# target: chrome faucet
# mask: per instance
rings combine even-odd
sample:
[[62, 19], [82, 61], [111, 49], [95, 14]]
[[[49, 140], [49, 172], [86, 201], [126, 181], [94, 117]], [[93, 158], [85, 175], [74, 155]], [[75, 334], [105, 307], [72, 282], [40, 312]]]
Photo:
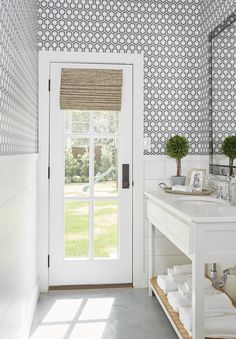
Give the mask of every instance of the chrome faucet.
[[227, 184], [227, 190], [224, 200], [225, 200], [231, 203], [232, 202], [232, 198], [231, 185], [231, 177], [232, 176], [228, 175], [225, 180], [225, 181]]
[[232, 203], [232, 194], [231, 189], [233, 184], [236, 182], [232, 183], [232, 178], [229, 174], [226, 178], [224, 178], [214, 175], [210, 174], [207, 179], [206, 182], [207, 186], [209, 187], [210, 182], [214, 180], [213, 179], [216, 181], [223, 182], [227, 184], [226, 190], [226, 194], [224, 196], [223, 191], [223, 187], [221, 186], [214, 185], [211, 187], [218, 188], [217, 194], [216, 198], [222, 199], [230, 203]]

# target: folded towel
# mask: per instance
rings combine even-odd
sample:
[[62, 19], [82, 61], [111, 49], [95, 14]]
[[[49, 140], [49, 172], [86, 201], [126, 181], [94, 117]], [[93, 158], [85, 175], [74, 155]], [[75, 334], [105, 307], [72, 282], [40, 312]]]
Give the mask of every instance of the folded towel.
[[[219, 317], [206, 316], [205, 321], [205, 336], [215, 338], [236, 338], [236, 310], [232, 305], [231, 308], [226, 309], [227, 313]], [[181, 307], [179, 310], [179, 314], [180, 320], [191, 337], [192, 323], [192, 311], [191, 307]]]
[[172, 191], [177, 191], [188, 192], [192, 192], [193, 190], [191, 186], [175, 185], [173, 186], [172, 187]]
[[192, 264], [187, 264], [185, 265], [177, 265], [173, 266], [174, 272], [174, 273], [179, 274], [184, 274], [189, 273], [187, 274], [192, 274]]
[[192, 308], [190, 307], [180, 307], [179, 310], [179, 316], [180, 320], [184, 326], [184, 327], [187, 331], [191, 331], [192, 329]]
[[170, 278], [171, 279], [179, 283], [182, 282], [184, 282], [192, 279], [192, 275], [190, 273], [186, 273], [176, 274], [173, 268], [168, 268], [167, 271], [168, 275]]
[[178, 284], [178, 292], [184, 297], [190, 297], [192, 295], [192, 291], [186, 291], [184, 283], [180, 283], [182, 284]]
[[205, 317], [208, 318], [214, 318], [221, 317], [229, 315], [235, 315], [236, 317], [236, 308], [232, 305], [229, 306], [224, 308], [210, 309], [206, 309], [205, 312]]
[[164, 293], [168, 293], [168, 292], [177, 290], [178, 286], [176, 281], [172, 280], [168, 275], [158, 275], [157, 278], [157, 282], [160, 287], [164, 292]]
[[224, 293], [218, 293], [220, 294], [208, 295], [205, 298], [205, 308], [208, 309], [213, 309], [222, 308], [233, 307], [232, 302], [228, 296]]
[[[186, 291], [187, 292], [192, 292], [192, 280], [187, 280], [189, 281], [184, 282], [184, 288]], [[206, 278], [204, 280], [204, 287], [207, 288], [212, 286], [212, 284], [211, 280], [210, 280]]]
[[[233, 306], [231, 301], [227, 295], [214, 289], [214, 287], [213, 289], [208, 288], [204, 290], [205, 298], [205, 310], [206, 308], [210, 314], [210, 310], [215, 310], [219, 308], [232, 308]], [[180, 307], [188, 307], [192, 305], [192, 297], [191, 295], [187, 296], [183, 296], [179, 291], [172, 291], [167, 294], [168, 301], [174, 310], [174, 311], [179, 312]]]
[[[180, 283], [182, 284], [178, 284], [178, 292], [184, 297], [188, 297], [192, 296], [192, 291], [186, 290], [185, 283]], [[204, 291], [205, 295], [210, 295], [217, 294], [221, 293], [221, 292], [217, 290], [213, 287], [212, 286], [208, 286], [204, 288]]]
[[167, 294], [167, 298], [170, 305], [171, 305], [175, 312], [179, 312], [179, 310], [181, 307], [185, 307], [193, 305], [192, 304], [192, 297], [184, 297], [177, 291], [172, 291]]
[[[187, 297], [192, 295], [192, 282], [193, 281], [189, 280], [188, 281], [181, 283], [178, 284], [178, 290], [182, 296], [183, 296]], [[212, 286], [212, 282], [209, 279], [205, 278], [204, 281], [204, 285], [205, 295], [208, 295], [221, 293]]]
[[236, 315], [229, 315], [219, 318], [207, 318], [205, 322], [205, 329], [206, 335], [207, 337], [216, 338], [227, 338], [225, 339], [233, 338], [231, 339], [236, 338]]
[[[205, 309], [205, 319], [209, 320], [208, 319], [208, 318], [217, 320], [217, 318], [220, 318], [230, 316], [234, 316], [236, 317], [236, 308], [231, 305], [232, 306], [230, 306], [226, 308], [220, 308], [213, 310]], [[181, 321], [184, 325], [184, 326], [187, 331], [191, 331], [192, 327], [192, 308], [190, 307], [180, 307], [179, 310], [179, 316]], [[236, 318], [235, 317], [235, 320], [236, 322]]]

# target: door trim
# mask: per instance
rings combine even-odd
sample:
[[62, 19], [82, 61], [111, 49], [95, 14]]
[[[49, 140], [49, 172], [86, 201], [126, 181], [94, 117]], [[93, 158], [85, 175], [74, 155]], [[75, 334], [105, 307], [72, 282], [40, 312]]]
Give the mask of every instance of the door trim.
[[38, 217], [38, 274], [40, 282], [40, 292], [47, 292], [49, 287], [48, 271], [49, 237], [49, 184], [48, 177], [49, 155], [49, 117], [50, 113], [49, 109], [50, 97], [48, 87], [51, 63], [88, 63], [115, 64], [131, 64], [133, 67], [133, 93], [133, 179], [134, 183], [133, 190], [133, 286], [137, 288], [145, 287], [144, 256], [144, 237], [143, 214], [143, 188], [144, 184], [143, 169], [143, 54], [115, 53], [98, 53], [46, 51], [39, 51], [39, 86], [38, 90], [39, 104], [39, 157], [38, 178], [39, 182], [38, 195], [39, 204]]

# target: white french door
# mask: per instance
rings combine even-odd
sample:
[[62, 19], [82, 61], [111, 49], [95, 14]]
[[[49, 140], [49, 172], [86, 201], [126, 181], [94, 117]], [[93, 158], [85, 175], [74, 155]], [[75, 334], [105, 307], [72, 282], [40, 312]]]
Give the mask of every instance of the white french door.
[[[49, 285], [109, 284], [116, 283], [132, 283], [132, 66], [125, 65], [52, 63], [50, 71], [51, 75], [50, 110], [50, 252]], [[123, 77], [122, 108], [120, 112], [63, 110], [59, 109], [61, 68], [123, 69]]]

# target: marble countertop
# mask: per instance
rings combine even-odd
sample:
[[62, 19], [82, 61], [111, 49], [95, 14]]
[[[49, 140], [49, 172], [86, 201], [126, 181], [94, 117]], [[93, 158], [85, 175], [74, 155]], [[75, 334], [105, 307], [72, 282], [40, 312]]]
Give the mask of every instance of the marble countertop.
[[166, 193], [161, 191], [147, 191], [143, 194], [149, 199], [161, 207], [170, 212], [174, 215], [182, 219], [186, 222], [197, 223], [208, 223], [236, 222], [236, 207], [231, 205], [224, 201], [215, 198], [215, 195], [205, 196], [198, 196]]

